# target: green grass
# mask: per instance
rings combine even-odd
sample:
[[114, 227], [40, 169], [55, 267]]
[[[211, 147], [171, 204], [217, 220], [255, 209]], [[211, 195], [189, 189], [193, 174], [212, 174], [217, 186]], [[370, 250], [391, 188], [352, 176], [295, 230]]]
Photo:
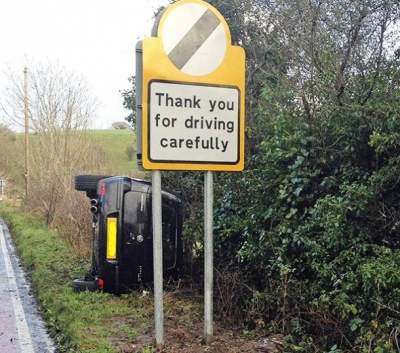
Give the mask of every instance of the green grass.
[[134, 175], [137, 172], [136, 155], [134, 160], [130, 161], [126, 152], [126, 150], [132, 143], [136, 150], [136, 136], [134, 132], [130, 130], [89, 130], [88, 134], [92, 141], [98, 145], [103, 149], [108, 164], [114, 174]]
[[118, 297], [104, 293], [74, 293], [71, 287], [71, 280], [83, 274], [88, 267], [87, 261], [81, 259], [73, 251], [57, 234], [49, 230], [37, 219], [2, 203], [0, 207], [0, 215], [10, 224], [18, 252], [25, 267], [31, 275], [33, 287], [44, 313], [44, 317], [55, 340], [59, 344], [60, 352], [99, 353], [115, 353], [123, 350], [124, 345], [132, 344], [139, 333], [148, 332], [152, 323], [152, 300], [150, 296], [143, 297], [137, 294], [125, 295]]
[[[133, 145], [136, 151], [136, 133], [131, 130], [113, 130], [89, 130], [87, 131], [89, 139], [95, 144], [99, 146], [104, 153], [105, 160], [107, 168], [112, 175], [124, 175], [138, 177], [143, 177], [145, 173], [138, 171], [136, 157], [136, 152], [135, 152], [133, 160], [129, 160], [126, 150], [130, 145]], [[18, 142], [22, 143], [23, 135], [21, 132], [16, 135]], [[32, 142], [36, 141], [33, 133], [31, 136]], [[20, 152], [22, 154], [22, 148]]]
[[[19, 255], [26, 270], [31, 278], [32, 286], [51, 334], [57, 344], [60, 353], [121, 353], [132, 352], [151, 353], [157, 351], [152, 347], [153, 305], [153, 296], [135, 292], [128, 295], [116, 296], [102, 292], [88, 293], [75, 293], [72, 289], [72, 280], [82, 276], [89, 267], [89, 259], [83, 259], [55, 232], [50, 230], [37, 218], [5, 202], [0, 202], [0, 216], [8, 223]], [[200, 303], [187, 296], [180, 297], [167, 292], [164, 296], [164, 308], [168, 323], [172, 327], [183, 327], [196, 332], [202, 316], [202, 307]], [[174, 352], [174, 348], [170, 348], [167, 352]], [[173, 344], [175, 339], [170, 338]]]

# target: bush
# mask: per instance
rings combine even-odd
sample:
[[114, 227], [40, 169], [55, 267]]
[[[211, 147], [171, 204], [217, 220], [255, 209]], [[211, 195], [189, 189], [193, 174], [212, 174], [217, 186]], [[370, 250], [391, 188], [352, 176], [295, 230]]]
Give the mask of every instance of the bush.
[[136, 152], [135, 149], [134, 145], [130, 144], [132, 145], [130, 145], [126, 148], [125, 152], [127, 156], [129, 161], [133, 161], [134, 160], [135, 152]]
[[400, 291], [397, 271], [400, 252], [400, 223], [399, 146], [393, 134], [400, 132], [400, 126], [389, 113], [386, 119], [377, 121], [370, 109], [354, 109], [344, 108], [333, 112], [327, 120], [316, 121], [312, 126], [300, 116], [284, 113], [269, 124], [266, 134], [246, 171], [241, 175], [225, 175], [225, 189], [216, 214], [216, 226], [217, 266], [225, 271], [240, 269], [239, 277], [250, 290], [242, 291], [240, 300], [234, 298], [236, 306], [231, 314], [244, 318], [249, 328], [257, 327], [259, 322], [270, 323], [276, 330], [288, 334], [286, 351], [321, 352], [332, 351], [393, 352], [400, 327], [399, 307]]

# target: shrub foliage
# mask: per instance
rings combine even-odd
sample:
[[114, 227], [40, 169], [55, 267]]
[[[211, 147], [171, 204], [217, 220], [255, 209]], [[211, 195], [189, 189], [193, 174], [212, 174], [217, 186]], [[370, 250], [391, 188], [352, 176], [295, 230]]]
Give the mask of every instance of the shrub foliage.
[[[235, 319], [250, 328], [264, 328], [286, 334], [285, 352], [399, 352], [400, 308], [400, 277], [398, 269], [400, 257], [400, 214], [399, 209], [400, 133], [399, 106], [400, 90], [400, 51], [396, 40], [400, 9], [396, 1], [282, 1], [234, 1], [211, 1], [228, 20], [235, 41], [246, 48], [248, 88], [247, 101], [247, 169], [241, 174], [218, 174], [216, 183], [218, 204], [215, 211], [216, 227], [215, 231], [217, 276], [216, 284], [219, 313], [227, 319]], [[187, 201], [195, 200], [198, 208], [192, 206], [188, 234], [196, 246], [202, 243], [198, 221], [202, 207], [197, 190], [201, 190], [201, 177], [175, 173], [166, 177], [169, 185], [180, 185]]]

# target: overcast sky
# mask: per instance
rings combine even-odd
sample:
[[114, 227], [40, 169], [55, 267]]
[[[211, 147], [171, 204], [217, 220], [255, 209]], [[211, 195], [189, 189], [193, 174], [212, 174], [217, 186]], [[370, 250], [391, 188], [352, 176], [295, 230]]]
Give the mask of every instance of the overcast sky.
[[[81, 75], [86, 79], [93, 94], [97, 97], [100, 104], [95, 119], [94, 128], [109, 128], [114, 121], [121, 121], [128, 113], [123, 107], [119, 91], [129, 87], [127, 79], [134, 74], [135, 66], [134, 56], [136, 41], [151, 32], [154, 11], [160, 6], [168, 4], [168, 0], [0, 0], [0, 72], [10, 69], [22, 72], [24, 66], [31, 62], [53, 62]], [[5, 84], [0, 81], [0, 86]]]

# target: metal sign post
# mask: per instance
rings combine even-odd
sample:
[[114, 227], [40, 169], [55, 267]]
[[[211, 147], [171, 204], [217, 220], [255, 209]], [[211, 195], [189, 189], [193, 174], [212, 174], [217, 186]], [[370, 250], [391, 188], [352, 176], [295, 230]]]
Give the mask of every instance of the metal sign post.
[[137, 165], [139, 170], [143, 170], [142, 161], [142, 94], [143, 72], [143, 46], [142, 41], [139, 41], [136, 46], [136, 74], [135, 78], [136, 98], [136, 127], [135, 125], [136, 130], [137, 160]]
[[161, 176], [161, 172], [157, 170], [152, 172], [152, 209], [153, 231], [153, 255], [154, 277], [154, 296], [155, 318], [155, 333], [157, 346], [162, 346], [164, 343], [164, 327], [163, 298], [163, 261], [162, 238], [162, 211]]
[[209, 343], [213, 335], [213, 175], [211, 171], [205, 172], [204, 195], [204, 337], [207, 344]]
[[144, 170], [153, 170], [154, 287], [156, 340], [158, 345], [164, 344], [163, 329], [162, 266], [161, 181], [160, 170], [205, 171], [204, 200], [204, 258], [204, 334], [206, 342], [210, 342], [213, 333], [213, 171], [239, 172], [244, 170], [245, 104], [245, 53], [243, 48], [232, 44], [229, 26], [218, 10], [203, 0], [179, 0], [168, 6], [156, 21], [151, 37], [144, 38], [137, 46], [137, 70], [136, 79], [138, 99], [137, 106], [138, 132], [142, 138], [138, 152], [138, 157], [142, 157]]

